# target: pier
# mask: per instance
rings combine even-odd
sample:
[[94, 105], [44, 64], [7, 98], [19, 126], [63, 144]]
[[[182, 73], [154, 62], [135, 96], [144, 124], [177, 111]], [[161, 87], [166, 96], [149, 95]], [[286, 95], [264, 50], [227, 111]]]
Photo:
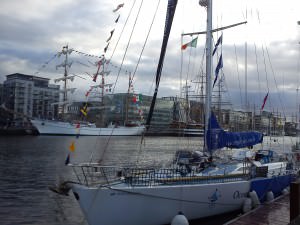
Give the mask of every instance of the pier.
[[286, 194], [286, 195], [281, 196], [269, 203], [265, 203], [255, 209], [232, 220], [224, 224], [225, 225], [265, 225], [269, 224], [276, 225], [286, 225], [290, 223], [290, 194]]

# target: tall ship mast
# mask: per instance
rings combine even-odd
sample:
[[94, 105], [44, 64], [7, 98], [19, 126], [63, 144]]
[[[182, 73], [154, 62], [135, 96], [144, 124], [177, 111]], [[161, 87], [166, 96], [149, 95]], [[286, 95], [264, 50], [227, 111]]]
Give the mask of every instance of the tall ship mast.
[[63, 96], [63, 101], [56, 104], [62, 105], [61, 106], [61, 116], [63, 120], [66, 112], [67, 112], [67, 108], [66, 107], [69, 102], [68, 96], [68, 92], [74, 93], [73, 92], [77, 89], [75, 88], [68, 88], [67, 84], [69, 79], [70, 80], [73, 81], [75, 77], [74, 75], [71, 76], [70, 77], [68, 72], [71, 66], [72, 66], [72, 62], [69, 62], [69, 58], [68, 55], [70, 55], [72, 53], [73, 49], [69, 49], [68, 45], [64, 46], [63, 45], [62, 51], [58, 53], [58, 57], [60, 57], [62, 54], [65, 58], [64, 57], [64, 62], [56, 66], [56, 70], [59, 67], [63, 67], [64, 69], [64, 74], [62, 78], [55, 79], [54, 82], [56, 83], [62, 81], [63, 81], [63, 88], [62, 92]]

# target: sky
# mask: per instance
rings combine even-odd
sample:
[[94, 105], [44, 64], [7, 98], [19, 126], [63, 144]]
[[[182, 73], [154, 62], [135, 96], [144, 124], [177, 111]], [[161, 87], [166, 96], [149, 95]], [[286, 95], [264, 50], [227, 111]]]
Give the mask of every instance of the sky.
[[[114, 92], [127, 92], [129, 72], [134, 75], [134, 88], [137, 93], [153, 95], [153, 82], [159, 56], [163, 33], [167, 0], [62, 0], [58, 1], [54, 0], [0, 0], [0, 82], [3, 82], [8, 74], [21, 73], [49, 78], [51, 83], [63, 74], [63, 70], [55, 67], [64, 59], [54, 57], [66, 44], [74, 50], [69, 58], [73, 63], [69, 73], [78, 76], [70, 85], [79, 88], [74, 98], [82, 100], [91, 85], [95, 85], [90, 76], [98, 69], [93, 65], [103, 53], [111, 63], [107, 69], [112, 72], [106, 77], [107, 83], [115, 83]], [[243, 110], [247, 107], [259, 110], [265, 95], [269, 93], [265, 110], [279, 112], [288, 115], [297, 114], [299, 102], [297, 93], [300, 83], [299, 57], [300, 53], [300, 27], [297, 23], [300, 19], [299, 11], [300, 7], [300, 0], [288, 0], [284, 1], [272, 0], [213, 0], [213, 29], [245, 21], [247, 24], [232, 28], [223, 31], [223, 43], [213, 60], [214, 69], [221, 53], [223, 58], [222, 83], [225, 98], [232, 103], [234, 109]], [[159, 92], [159, 96], [180, 96], [180, 77], [195, 89], [191, 81], [199, 80], [199, 76], [205, 69], [205, 60], [203, 60], [205, 36], [199, 34], [197, 47], [181, 51], [180, 46], [196, 37], [187, 36], [181, 37], [181, 33], [186, 33], [206, 30], [206, 10], [198, 4], [198, 0], [178, 0], [177, 6], [166, 54]], [[111, 30], [115, 30], [109, 43], [108, 50], [104, 52]], [[222, 32], [213, 33], [215, 43]], [[125, 5], [116, 12], [112, 12], [121, 3]], [[119, 21], [114, 23], [119, 14]], [[153, 21], [156, 8], [157, 12]]]

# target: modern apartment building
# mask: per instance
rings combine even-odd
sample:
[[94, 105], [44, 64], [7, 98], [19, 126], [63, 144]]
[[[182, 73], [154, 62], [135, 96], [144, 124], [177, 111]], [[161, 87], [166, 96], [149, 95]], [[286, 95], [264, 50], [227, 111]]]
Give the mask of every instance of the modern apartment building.
[[2, 102], [5, 103], [6, 108], [13, 112], [10, 119], [14, 121], [18, 120], [22, 121], [26, 120], [26, 117], [36, 117], [52, 119], [58, 117], [58, 105], [53, 103], [59, 102], [60, 85], [55, 85], [49, 84], [49, 79], [25, 74], [15, 73], [15, 74], [6, 75], [6, 79], [3, 84], [3, 98]]

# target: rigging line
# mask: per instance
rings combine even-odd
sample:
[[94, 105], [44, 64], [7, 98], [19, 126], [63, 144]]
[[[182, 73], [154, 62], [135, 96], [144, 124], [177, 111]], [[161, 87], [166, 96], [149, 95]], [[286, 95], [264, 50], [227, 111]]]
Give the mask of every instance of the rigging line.
[[[228, 98], [229, 99], [228, 102], [230, 103], [228, 103], [232, 111], [234, 111], [232, 104], [229, 100], [230, 100], [231, 98], [232, 100], [230, 92], [227, 90], [229, 90], [228, 85], [225, 78], [226, 78], [225, 74], [222, 68], [222, 73], [221, 80], [222, 78], [223, 89], [225, 92]], [[225, 87], [225, 91], [224, 89]]]
[[[198, 85], [198, 92], [200, 87], [200, 92], [201, 96], [199, 96], [199, 101], [200, 99], [201, 103], [204, 103], [204, 80], [203, 82], [204, 77], [204, 73], [203, 69], [204, 65], [204, 61], [206, 54], [206, 50], [207, 49], [203, 48], [203, 52], [201, 62], [199, 66], [199, 72], [201, 81]], [[203, 115], [204, 117], [204, 112]]]
[[[182, 91], [181, 93], [182, 87], [182, 78], [183, 64], [183, 51], [181, 48], [181, 57], [180, 61], [181, 59], [180, 68], [180, 75], [179, 79], [180, 78], [179, 92], [179, 96], [181, 99], [182, 95]], [[183, 44], [183, 36], [181, 36], [181, 44], [180, 46], [184, 45]]]
[[[266, 64], [265, 57], [264, 47], [262, 45], [263, 60], [264, 62], [265, 74], [267, 85], [267, 93], [269, 93], [269, 83], [268, 79], [267, 70]], [[269, 100], [270, 104], [269, 104], [271, 107], [272, 103], [270, 97]]]
[[240, 77], [238, 65], [237, 53], [236, 49], [236, 45], [234, 44], [235, 51], [236, 65], [237, 73], [238, 77], [239, 89], [240, 93], [241, 107], [243, 104], [242, 103], [242, 99], [241, 86]]
[[142, 48], [142, 50], [139, 57], [138, 61], [132, 76], [132, 81], [135, 75], [140, 62], [141, 58], [147, 42], [151, 31], [152, 29], [153, 24], [156, 17], [157, 13], [161, 0], [159, 0], [153, 17], [152, 20], [152, 22], [151, 22], [149, 30], [147, 34], [146, 39]]
[[268, 77], [266, 64], [265, 57], [264, 47], [262, 46], [263, 59], [264, 63], [265, 74], [267, 85], [267, 90], [269, 93], [269, 86]]
[[263, 99], [261, 97], [261, 89], [260, 76], [258, 64], [258, 63], [257, 48], [255, 42], [254, 45], [255, 55], [256, 59], [255, 57], [256, 61], [256, 65], [257, 75], [258, 82], [259, 92], [258, 91], [259, 95], [259, 99]]
[[268, 49], [266, 46], [267, 57], [268, 55], [268, 60], [270, 64], [270, 66], [272, 73], [273, 77], [276, 87], [278, 94], [279, 100], [283, 111], [284, 117], [286, 116], [285, 111], [284, 103], [283, 103], [280, 92], [279, 91], [279, 90], [276, 78], [275, 79], [275, 74], [271, 61]]
[[[131, 80], [133, 80], [139, 65], [141, 58], [147, 42], [151, 31], [152, 29], [153, 24], [156, 17], [157, 13], [161, 0], [159, 0], [157, 4], [156, 9], [151, 22], [150, 27], [147, 34], [146, 39], [142, 48], [142, 50], [139, 56], [139, 58], [136, 66], [132, 76]], [[139, 159], [139, 155], [141, 152], [141, 147], [140, 148], [140, 149], [138, 153], [138, 158], [136, 164], [139, 162], [140, 158]], [[151, 87], [151, 88], [153, 87], [154, 79], [153, 80]], [[151, 91], [150, 89], [149, 93]], [[142, 138], [143, 140], [143, 135]], [[142, 146], [143, 145], [139, 145], [141, 146]]]
[[114, 93], [117, 82], [121, 71], [121, 69], [123, 65], [127, 52], [129, 45], [130, 44], [133, 33], [134, 32], [137, 21], [138, 18], [141, 10], [142, 5], [144, 0], [142, 0], [138, 10], [137, 16], [136, 16], [135, 20], [130, 36], [126, 47], [125, 52], [123, 56], [122, 60], [117, 76], [112, 92], [113, 93]]
[[136, 2], [136, 0], [135, 0], [130, 10], [125, 22], [119, 37], [115, 46], [111, 55], [109, 59], [110, 62], [114, 54], [120, 40], [123, 34], [123, 33], [128, 21], [133, 9]]
[[33, 74], [37, 75], [42, 69], [46, 67], [46, 65], [47, 65], [56, 58], [58, 54], [56, 54], [49, 59], [49, 60], [44, 63], [43, 64], [40, 68], [38, 68], [36, 72]]

